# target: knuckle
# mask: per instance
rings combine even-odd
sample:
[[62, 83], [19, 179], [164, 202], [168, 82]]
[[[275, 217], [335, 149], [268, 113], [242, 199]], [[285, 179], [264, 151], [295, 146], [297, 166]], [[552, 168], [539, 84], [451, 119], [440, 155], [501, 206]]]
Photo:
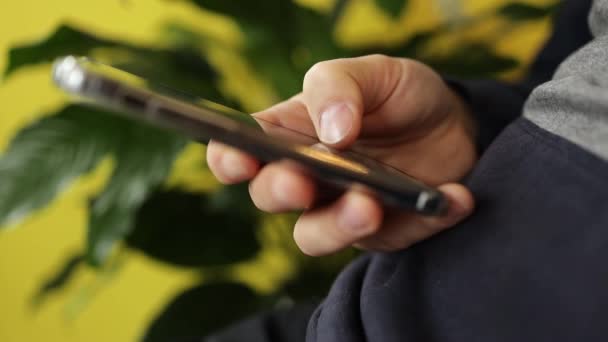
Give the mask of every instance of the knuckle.
[[324, 61], [318, 62], [311, 67], [306, 73], [304, 77], [304, 85], [305, 89], [308, 85], [311, 85], [317, 81], [322, 80], [335, 69], [335, 61]]
[[377, 53], [373, 54], [370, 54], [370, 55], [363, 57], [369, 59], [375, 62], [382, 63], [389, 63], [395, 60], [396, 58], [388, 56], [383, 54]]
[[415, 77], [416, 71], [416, 67], [415, 63], [410, 60], [405, 59], [401, 59], [396, 63], [394, 63], [393, 70], [390, 71], [400, 75], [400, 79], [401, 83], [407, 86], [412, 82]]
[[382, 54], [374, 54], [363, 57], [369, 60], [373, 64], [382, 66], [386, 69], [393, 71], [399, 71], [400, 64], [409, 61], [405, 59], [393, 57]]
[[368, 58], [368, 62], [376, 66], [375, 68], [378, 77], [375, 79], [382, 83], [380, 83], [379, 87], [393, 92], [401, 89], [405, 89], [410, 87], [413, 78], [415, 78], [415, 70], [414, 62], [408, 59], [392, 57], [381, 54], [375, 54], [364, 57]]

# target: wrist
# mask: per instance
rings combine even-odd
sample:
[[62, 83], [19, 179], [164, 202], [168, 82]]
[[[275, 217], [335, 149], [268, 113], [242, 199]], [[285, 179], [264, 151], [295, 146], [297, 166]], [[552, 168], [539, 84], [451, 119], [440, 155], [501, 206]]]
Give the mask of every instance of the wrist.
[[448, 181], [459, 181], [468, 174], [477, 162], [479, 155], [479, 150], [476, 142], [478, 128], [471, 109], [467, 102], [457, 93], [446, 86], [443, 97], [445, 106], [445, 110], [444, 123], [435, 132], [426, 143], [434, 147], [430, 149], [446, 170], [449, 170], [446, 175]]
[[468, 103], [459, 93], [448, 87], [447, 91], [449, 100], [450, 107], [448, 110], [450, 114], [449, 115], [461, 126], [463, 131], [473, 142], [477, 141], [479, 129], [478, 125], [474, 117], [472, 109]]

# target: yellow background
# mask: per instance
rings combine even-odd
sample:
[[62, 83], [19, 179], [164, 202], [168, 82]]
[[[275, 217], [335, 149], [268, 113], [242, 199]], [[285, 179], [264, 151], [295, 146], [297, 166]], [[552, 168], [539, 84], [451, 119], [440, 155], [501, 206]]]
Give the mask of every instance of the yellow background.
[[[75, 278], [68, 287], [50, 298], [35, 312], [29, 303], [39, 287], [64, 261], [67, 256], [80, 250], [84, 244], [84, 228], [86, 220], [86, 200], [102, 186], [110, 168], [106, 164], [80, 181], [51, 205], [18, 226], [0, 232], [0, 342], [44, 341], [135, 341], [151, 319], [173, 296], [197, 281], [197, 275], [188, 270], [170, 267], [129, 251], [118, 273], [107, 272], [98, 274], [84, 267], [79, 268]], [[214, 35], [236, 47], [242, 42], [237, 27], [225, 19], [201, 12], [186, 2], [163, 0], [25, 0], [13, 1], [3, 0], [0, 6], [0, 70], [6, 67], [8, 47], [45, 38], [60, 23], [67, 22], [106, 36], [147, 44], [164, 44], [159, 34], [162, 24], [171, 20], [180, 21], [206, 34]], [[59, 107], [66, 100], [50, 85], [47, 64], [20, 71], [0, 84], [0, 149], [4, 149], [12, 136], [23, 126], [43, 114]], [[355, 0], [338, 32], [339, 41], [348, 45], [358, 45], [381, 38], [386, 45], [403, 39], [418, 29], [434, 25], [445, 18], [435, 1], [425, 0], [412, 1], [412, 7], [402, 19], [392, 21], [372, 6], [372, 0]], [[208, 51], [210, 57], [224, 73], [222, 83], [224, 89], [240, 97], [247, 108], [254, 110], [272, 103], [276, 98], [266, 85], [254, 76], [246, 64], [228, 51], [218, 49]], [[495, 47], [500, 53], [528, 61], [550, 28], [546, 22], [523, 25], [496, 42]], [[458, 37], [448, 37], [433, 48], [440, 52], [464, 39], [478, 39], [491, 33], [499, 23], [493, 22], [473, 29]], [[200, 158], [200, 148], [191, 148], [175, 170], [171, 181], [201, 186], [187, 168], [189, 158]], [[273, 282], [289, 271], [277, 255], [270, 253], [266, 262], [276, 271], [278, 277], [251, 282], [260, 290], [271, 288]], [[507, 1], [495, 0], [462, 0], [465, 15], [477, 13]], [[301, 0], [322, 10], [332, 5], [330, 0]], [[257, 88], [259, 96], [242, 97], [245, 89]], [[537, 0], [526, 2], [542, 4], [552, 1]]]

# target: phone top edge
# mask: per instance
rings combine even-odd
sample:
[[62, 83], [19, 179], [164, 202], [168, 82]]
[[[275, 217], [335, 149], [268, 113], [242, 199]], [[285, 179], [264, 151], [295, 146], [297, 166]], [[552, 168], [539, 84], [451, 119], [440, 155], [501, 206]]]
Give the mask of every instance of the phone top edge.
[[83, 89], [86, 77], [86, 73], [81, 64], [81, 60], [85, 59], [84, 57], [68, 56], [57, 58], [53, 63], [52, 72], [53, 81], [62, 89], [71, 93], [77, 93]]

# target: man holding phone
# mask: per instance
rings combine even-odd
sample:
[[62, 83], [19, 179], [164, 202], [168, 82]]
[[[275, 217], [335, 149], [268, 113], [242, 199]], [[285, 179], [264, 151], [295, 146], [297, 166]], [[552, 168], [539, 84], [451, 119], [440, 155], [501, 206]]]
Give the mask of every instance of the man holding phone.
[[[319, 63], [308, 72], [304, 81], [304, 92], [270, 109], [254, 115], [266, 120], [316, 136], [327, 145], [342, 149], [350, 147], [357, 141], [359, 150], [374, 158], [401, 170], [430, 185], [438, 185], [450, 201], [448, 213], [441, 217], [425, 217], [399, 212], [385, 212], [378, 201], [369, 195], [354, 190], [346, 193], [328, 206], [305, 211], [296, 224], [294, 236], [299, 246], [305, 253], [316, 256], [331, 253], [355, 244], [364, 248], [383, 251], [400, 249], [453, 225], [468, 215], [473, 210], [473, 200], [469, 191], [462, 185], [455, 183], [471, 170], [477, 157], [473, 120], [464, 101], [454, 94], [437, 74], [429, 68], [415, 61], [379, 56], [369, 56], [353, 59], [337, 60]], [[262, 168], [257, 160], [235, 149], [213, 142], [209, 144], [208, 157], [209, 166], [223, 183], [233, 183], [251, 180], [251, 197], [260, 210], [275, 212], [309, 209], [315, 200], [317, 190], [312, 179], [301, 173], [287, 162], [272, 163]]]
[[[442, 217], [427, 217], [384, 209], [373, 197], [352, 190], [324, 207], [312, 207], [318, 193], [312, 180], [286, 161], [262, 166], [257, 160], [237, 150], [213, 142], [209, 145], [207, 159], [212, 170], [223, 183], [250, 181], [251, 198], [260, 209], [270, 212], [304, 210], [293, 231], [295, 240], [304, 253], [320, 256], [353, 246], [382, 253], [370, 253], [357, 260], [340, 274], [324, 303], [311, 315], [306, 341], [450, 341], [607, 340], [606, 328], [608, 272], [603, 271], [608, 247], [608, 97], [608, 0], [565, 0], [553, 36], [532, 67], [526, 80], [517, 86], [491, 81], [445, 81], [428, 67], [411, 60], [375, 56], [320, 62], [306, 74], [302, 94], [256, 115], [316, 135], [323, 143], [342, 150], [355, 144], [373, 158], [384, 161], [442, 190], [450, 205]], [[214, 342], [251, 334], [238, 327], [211, 338]], [[273, 324], [263, 324], [258, 336], [274, 335], [290, 341], [294, 336], [276, 327], [274, 332], [262, 332]], [[454, 229], [422, 243], [417, 243], [454, 225]], [[535, 88], [522, 117], [518, 119], [528, 95]], [[594, 40], [585, 23], [591, 7], [590, 22]], [[257, 320], [276, 321], [276, 316], [268, 315]], [[567, 57], [590, 40], [587, 46]], [[467, 176], [465, 186], [457, 183]]]

